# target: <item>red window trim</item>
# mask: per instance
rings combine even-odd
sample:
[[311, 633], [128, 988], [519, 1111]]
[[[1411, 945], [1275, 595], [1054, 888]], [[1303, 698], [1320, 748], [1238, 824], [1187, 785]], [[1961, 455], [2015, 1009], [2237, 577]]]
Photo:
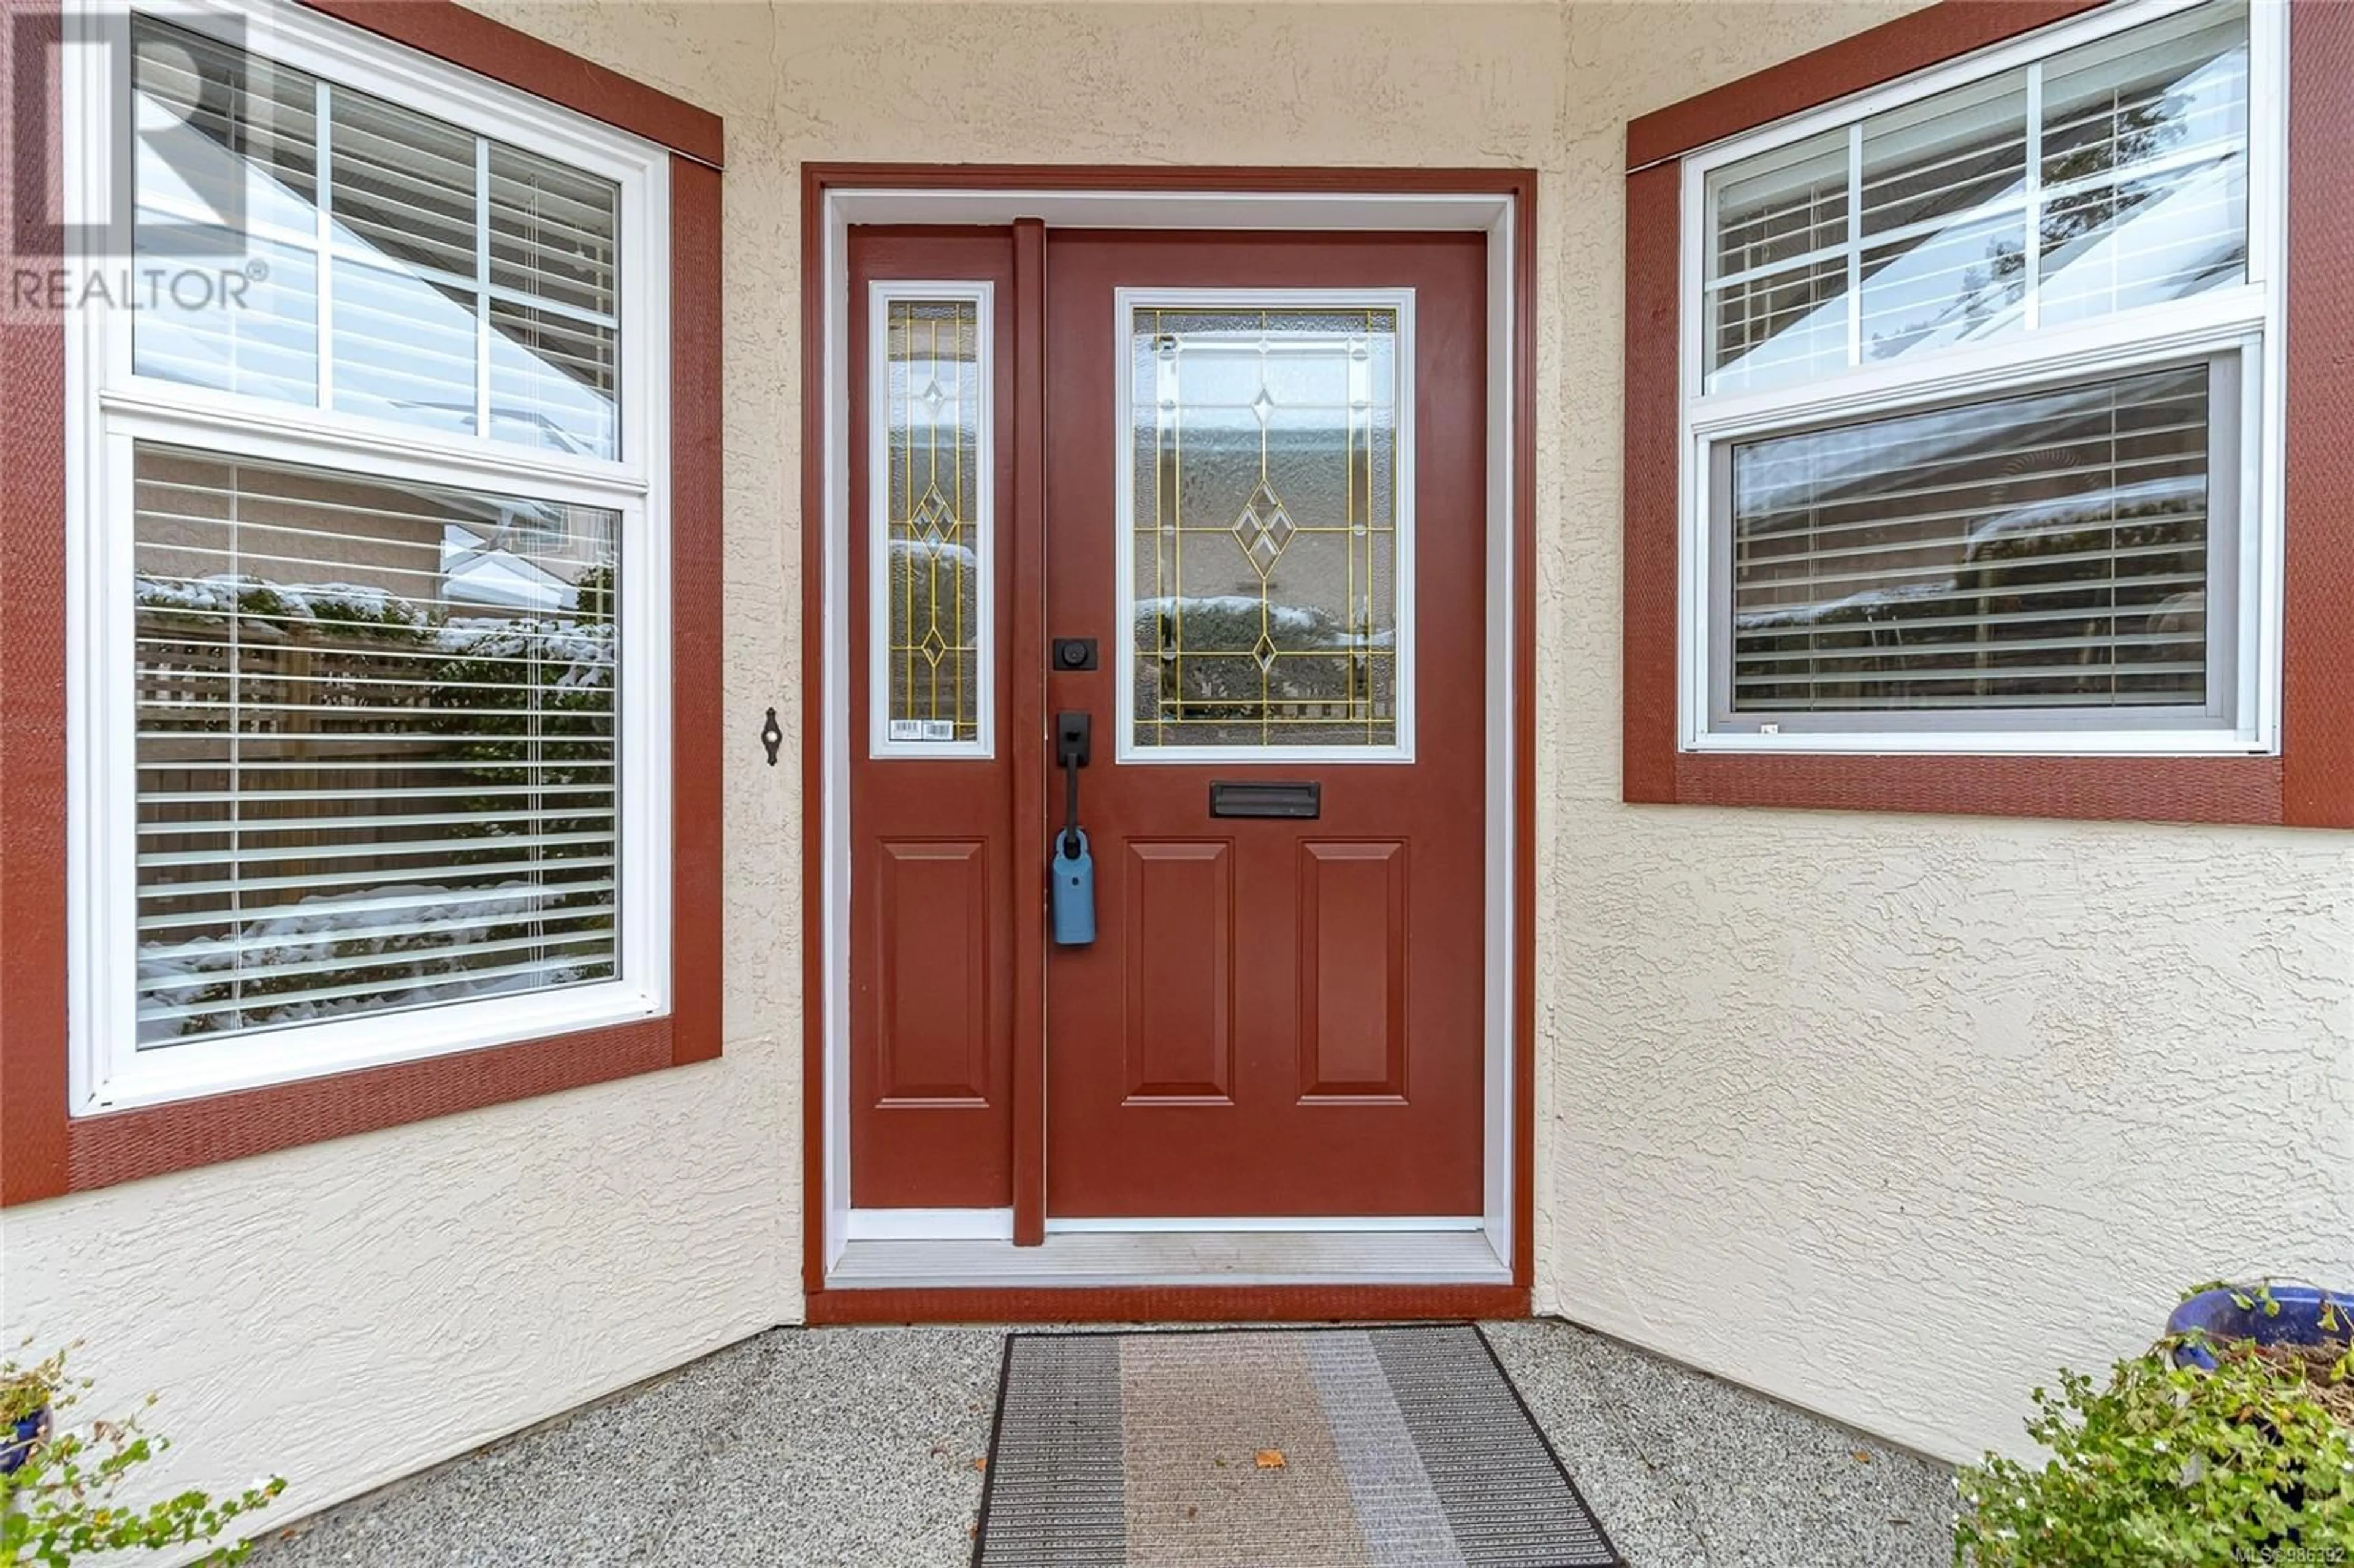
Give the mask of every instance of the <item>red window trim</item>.
[[1946, 0], [1933, 6], [1632, 122], [1628, 129], [1622, 794], [1626, 801], [2341, 827], [2354, 826], [2354, 617], [2345, 611], [2345, 585], [2354, 581], [2354, 447], [2341, 433], [2354, 423], [2354, 391], [2343, 378], [2344, 345], [2354, 339], [2354, 189], [2334, 174], [2338, 149], [2354, 132], [2354, 5], [2292, 5], [2288, 183], [2285, 672], [2281, 755], [2201, 758], [1695, 753], [1681, 749], [1678, 732], [1679, 343], [1681, 156], [1700, 147], [2086, 10], [2095, 0]]
[[1946, 0], [1634, 120], [1628, 127], [1628, 167], [1635, 171], [1739, 133], [2089, 10], [2105, 0]]
[[[671, 156], [673, 768], [672, 1012], [662, 1018], [100, 1116], [68, 1115], [64, 334], [60, 321], [0, 323], [0, 622], [10, 629], [0, 643], [0, 1205], [16, 1204], [716, 1057], [721, 1054], [721, 823], [719, 705], [722, 685], [721, 122], [715, 116], [441, 0], [312, 0], [316, 8], [668, 147]], [[58, 211], [60, 159], [51, 147], [21, 148], [5, 192], [9, 207], [39, 193]], [[56, 18], [55, 5], [7, 2], [6, 16]], [[49, 125], [62, 122], [54, 81]], [[32, 67], [19, 58], [14, 81], [27, 82]]]
[[724, 164], [724, 127], [720, 117], [447, 0], [301, 0], [308, 7], [567, 108], [663, 146], [680, 156], [717, 168]]

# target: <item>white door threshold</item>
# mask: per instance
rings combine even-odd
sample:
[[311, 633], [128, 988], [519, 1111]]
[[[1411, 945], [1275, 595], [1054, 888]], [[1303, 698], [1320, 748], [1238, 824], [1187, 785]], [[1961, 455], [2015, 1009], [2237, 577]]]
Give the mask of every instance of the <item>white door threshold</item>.
[[851, 1240], [826, 1277], [828, 1289], [927, 1287], [1436, 1285], [1511, 1285], [1511, 1272], [1481, 1231], [1450, 1228], [1438, 1230], [1223, 1231], [1050, 1231], [1042, 1245], [1019, 1248], [1007, 1240], [970, 1238]]

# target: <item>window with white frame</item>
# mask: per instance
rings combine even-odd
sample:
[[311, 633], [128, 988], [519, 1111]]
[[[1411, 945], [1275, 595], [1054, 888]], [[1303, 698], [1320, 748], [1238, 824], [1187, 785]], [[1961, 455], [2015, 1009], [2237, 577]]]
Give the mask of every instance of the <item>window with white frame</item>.
[[2158, 0], [2115, 7], [1695, 155], [1686, 162], [1681, 715], [1687, 748], [2200, 753], [2264, 751], [2276, 745], [2278, 603], [2277, 411], [2285, 49], [2278, 0]]
[[68, 87], [69, 217], [108, 240], [80, 259], [93, 277], [69, 331], [75, 833], [74, 1019], [77, 1111], [131, 1106], [645, 1018], [667, 1010], [667, 160], [660, 149], [293, 6], [207, 3], [98, 10]]

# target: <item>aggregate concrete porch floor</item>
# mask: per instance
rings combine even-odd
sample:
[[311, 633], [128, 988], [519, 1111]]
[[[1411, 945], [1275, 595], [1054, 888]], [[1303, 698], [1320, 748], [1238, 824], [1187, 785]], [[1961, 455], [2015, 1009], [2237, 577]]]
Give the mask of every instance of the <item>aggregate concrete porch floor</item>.
[[[969, 1563], [1001, 1355], [1000, 1330], [929, 1329], [774, 1330], [595, 1405], [292, 1527], [249, 1559], [259, 1568], [643, 1564], [676, 1568], [955, 1568]], [[1693, 1371], [1559, 1321], [1484, 1324], [1500, 1359], [1620, 1551], [1636, 1568], [1946, 1568], [1950, 1562], [1950, 1472], [1938, 1465]]]

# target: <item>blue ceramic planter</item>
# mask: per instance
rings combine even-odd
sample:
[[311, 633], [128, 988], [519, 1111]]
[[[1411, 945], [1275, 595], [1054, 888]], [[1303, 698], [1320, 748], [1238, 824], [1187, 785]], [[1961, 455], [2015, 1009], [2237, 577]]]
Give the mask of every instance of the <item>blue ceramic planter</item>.
[[28, 1458], [32, 1445], [42, 1436], [49, 1413], [45, 1409], [14, 1422], [13, 1434], [5, 1445], [0, 1445], [0, 1475], [15, 1474]]
[[[2354, 1341], [2354, 1292], [2327, 1291], [2309, 1287], [2280, 1286], [2270, 1288], [2270, 1298], [2280, 1310], [2269, 1315], [2253, 1287], [2236, 1292], [2253, 1300], [2253, 1307], [2241, 1308], [2230, 1287], [2204, 1291], [2183, 1301], [2169, 1317], [2165, 1331], [2171, 1337], [2200, 1332], [2214, 1340], [2252, 1340], [2258, 1343], [2313, 1344]], [[2216, 1363], [2211, 1353], [2195, 1339], [2178, 1345], [2173, 1353], [2176, 1365], [2212, 1369]], [[2334, 1310], [2334, 1327], [2323, 1326], [2325, 1302]]]

